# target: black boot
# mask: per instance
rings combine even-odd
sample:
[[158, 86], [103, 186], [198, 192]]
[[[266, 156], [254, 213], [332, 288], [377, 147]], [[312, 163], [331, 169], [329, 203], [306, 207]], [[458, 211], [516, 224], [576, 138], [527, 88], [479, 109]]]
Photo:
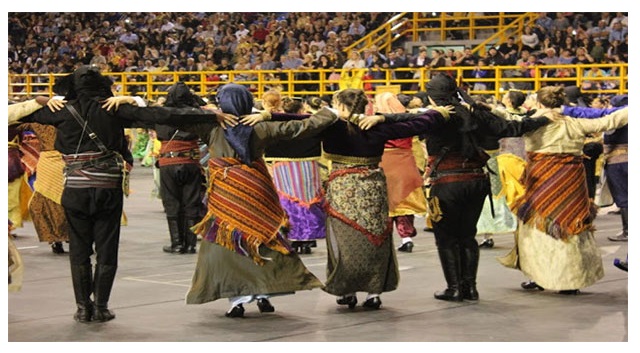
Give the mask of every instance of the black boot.
[[191, 231], [191, 228], [196, 225], [199, 221], [199, 219], [188, 218], [184, 220], [183, 226], [184, 242], [183, 249], [183, 253], [194, 254], [196, 253], [197, 235]]
[[463, 299], [470, 300], [479, 300], [479, 295], [476, 286], [476, 279], [479, 260], [479, 252], [478, 245], [474, 246], [475, 240], [471, 246], [472, 247], [464, 247], [461, 251], [461, 259], [462, 287], [461, 285]]
[[628, 208], [620, 208], [620, 213], [622, 220], [623, 227], [622, 232], [619, 233], [612, 237], [608, 237], [609, 240], [614, 241], [628, 241]]
[[77, 310], [74, 316], [74, 320], [81, 322], [90, 322], [92, 319], [94, 306], [91, 300], [92, 286], [93, 283], [92, 278], [92, 273], [91, 264], [77, 265], [71, 264], [71, 273], [75, 299], [77, 306]]
[[446, 282], [447, 282], [447, 287], [444, 291], [436, 292], [434, 294], [435, 299], [459, 302], [463, 300], [463, 299], [460, 289], [461, 276], [459, 250], [457, 246], [454, 248], [448, 248], [438, 249], [438, 252]]
[[111, 291], [115, 278], [117, 266], [105, 265], [96, 265], [94, 280], [94, 297], [95, 303], [93, 316], [93, 320], [96, 321], [102, 322], [111, 320], [115, 318], [115, 314], [108, 309], [108, 303]]
[[184, 249], [183, 245], [184, 241], [184, 236], [181, 232], [180, 224], [178, 218], [171, 217], [167, 217], [168, 227], [170, 235], [171, 245], [163, 247], [163, 251], [169, 253], [184, 253]]

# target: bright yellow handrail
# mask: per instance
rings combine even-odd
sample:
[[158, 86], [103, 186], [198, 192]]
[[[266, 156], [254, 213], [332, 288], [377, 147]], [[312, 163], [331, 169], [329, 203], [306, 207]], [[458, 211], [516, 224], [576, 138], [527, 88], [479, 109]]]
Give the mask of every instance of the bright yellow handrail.
[[[471, 86], [470, 94], [482, 94], [500, 97], [502, 90], [520, 86], [527, 86], [523, 91], [534, 92], [544, 85], [551, 85], [559, 83], [574, 83], [580, 88], [585, 80], [610, 82], [613, 87], [599, 90], [582, 90], [586, 93], [605, 94], [628, 94], [628, 63], [618, 63], [617, 64], [539, 65], [527, 68], [533, 72], [533, 76], [513, 76], [512, 73], [521, 70], [519, 66], [484, 67], [480, 69], [493, 70], [494, 74], [492, 78], [465, 78], [475, 67], [443, 67], [435, 69], [415, 68], [380, 69], [376, 71], [361, 69], [365, 73], [380, 75], [377, 79], [367, 76], [362, 77], [362, 86], [368, 94], [374, 94], [376, 86], [404, 85], [402, 93], [410, 95], [423, 90], [433, 73], [444, 72], [454, 76], [458, 83]], [[343, 80], [347, 72], [343, 70], [316, 70], [211, 71], [187, 72], [137, 72], [103, 73], [114, 80], [114, 89], [117, 95], [138, 95], [153, 101], [165, 94], [169, 86], [181, 80], [185, 82], [198, 94], [204, 97], [214, 95], [217, 88], [225, 83], [232, 82], [248, 86], [259, 100], [268, 89], [280, 89], [283, 95], [302, 97], [332, 95], [342, 83], [338, 75], [342, 75]], [[55, 79], [66, 74], [9, 74], [8, 89], [9, 99], [18, 100], [39, 95], [52, 96]], [[585, 78], [584, 73], [591, 67], [615, 69], [615, 75], [603, 78]], [[575, 71], [575, 77], [555, 77], [544, 74], [552, 69], [566, 69]], [[394, 74], [401, 71], [411, 72], [413, 79], [396, 79]], [[493, 89], [473, 90], [473, 85], [478, 82], [487, 82]]]

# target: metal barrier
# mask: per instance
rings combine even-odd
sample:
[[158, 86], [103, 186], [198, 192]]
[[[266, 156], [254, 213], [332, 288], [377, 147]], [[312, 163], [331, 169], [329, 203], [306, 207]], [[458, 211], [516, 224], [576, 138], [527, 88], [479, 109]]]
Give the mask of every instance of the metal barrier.
[[392, 48], [393, 43], [403, 38], [414, 42], [425, 41], [425, 37], [435, 34], [433, 40], [445, 42], [455, 33], [464, 34], [465, 40], [477, 40], [481, 31], [485, 31], [495, 33], [486, 42], [475, 47], [472, 52], [484, 53], [487, 43], [499, 43], [506, 42], [506, 38], [510, 35], [516, 36], [522, 33], [522, 27], [536, 20], [539, 14], [533, 12], [525, 13], [498, 13], [494, 15], [479, 15], [475, 13], [456, 13], [402, 12], [394, 16], [382, 25], [342, 50], [347, 53], [354, 49], [360, 52], [374, 44], [383, 52], [387, 52]]
[[[474, 78], [471, 74], [475, 67], [443, 67], [435, 69], [422, 69], [406, 68], [372, 70], [366, 69], [342, 70], [289, 70], [178, 72], [137, 72], [103, 73], [114, 80], [114, 91], [116, 95], [138, 95], [153, 101], [164, 95], [170, 86], [179, 81], [187, 83], [195, 93], [205, 97], [215, 94], [218, 87], [230, 82], [246, 85], [259, 100], [263, 93], [271, 89], [279, 89], [282, 95], [300, 97], [330, 95], [342, 88], [362, 88], [369, 94], [374, 94], [377, 86], [400, 85], [402, 93], [410, 95], [424, 90], [427, 83], [432, 75], [438, 72], [444, 72], [455, 78], [459, 85], [468, 85], [470, 94], [490, 95], [499, 98], [503, 90], [510, 89], [518, 89], [524, 92], [534, 92], [545, 85], [554, 85], [560, 83], [581, 87], [583, 93], [592, 94], [628, 94], [628, 63], [612, 64], [572, 65], [538, 65], [526, 68], [526, 74], [521, 66], [480, 67], [489, 71], [492, 77]], [[39, 95], [53, 96], [53, 85], [56, 78], [67, 74], [9, 74], [9, 99], [20, 100]], [[586, 72], [592, 67], [611, 70], [615, 75], [603, 77], [587, 77]], [[409, 78], [400, 79], [398, 74], [404, 72]], [[589, 89], [584, 82], [596, 82]]]

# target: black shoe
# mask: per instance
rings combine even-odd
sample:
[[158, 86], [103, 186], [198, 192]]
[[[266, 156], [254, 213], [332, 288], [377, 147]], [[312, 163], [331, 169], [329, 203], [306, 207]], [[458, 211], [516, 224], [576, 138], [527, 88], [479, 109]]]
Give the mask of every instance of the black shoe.
[[65, 252], [65, 251], [61, 242], [55, 242], [51, 244], [52, 252], [55, 254], [64, 254]]
[[257, 300], [257, 305], [261, 313], [264, 312], [274, 312], [275, 310], [274, 306], [272, 305], [268, 299], [264, 298], [261, 298]]
[[494, 245], [494, 240], [490, 238], [486, 238], [488, 239], [484, 239], [479, 245], [480, 248], [492, 248]]
[[468, 300], [475, 301], [479, 300], [479, 294], [475, 285], [473, 286], [463, 286], [462, 293], [462, 295], [463, 299]]
[[79, 307], [73, 317], [75, 321], [84, 323], [92, 321], [93, 309], [93, 307], [83, 308]]
[[405, 243], [396, 250], [403, 252], [411, 253], [414, 246], [413, 242], [409, 242]]
[[628, 272], [628, 263], [619, 259], [616, 258], [614, 261], [614, 266], [626, 272]]
[[364, 302], [362, 306], [366, 308], [375, 309], [379, 309], [381, 305], [381, 301], [379, 297], [373, 297], [369, 299], [368, 299]]
[[425, 227], [424, 226], [423, 231], [428, 232], [432, 232], [433, 230], [434, 229], [429, 227]]
[[231, 310], [225, 313], [225, 316], [228, 317], [242, 317], [244, 316], [244, 312], [245, 310], [242, 304], [237, 304], [239, 305], [234, 306]]
[[342, 305], [348, 305], [349, 308], [352, 309], [356, 306], [357, 302], [357, 297], [354, 295], [350, 295], [348, 296], [343, 296], [340, 298], [336, 299], [337, 304]]
[[105, 307], [96, 307], [98, 306], [94, 307], [93, 317], [93, 321], [104, 322], [111, 320], [115, 318], [115, 314], [111, 311]]
[[177, 245], [175, 246], [164, 246], [163, 249], [164, 252], [175, 254], [184, 254], [186, 249], [181, 245]]
[[540, 286], [535, 282], [530, 280], [531, 281], [523, 282], [521, 283], [521, 287], [528, 290], [537, 289], [543, 292], [544, 288]]
[[443, 291], [435, 292], [434, 294], [434, 298], [441, 300], [457, 302], [459, 302], [463, 301], [463, 297], [459, 290], [447, 288]]
[[558, 292], [559, 294], [568, 295], [576, 295], [580, 293], [581, 292], [577, 289], [573, 289], [575, 290], [561, 290]]
[[628, 242], [628, 235], [626, 232], [622, 232], [614, 236], [606, 237], [611, 241]]

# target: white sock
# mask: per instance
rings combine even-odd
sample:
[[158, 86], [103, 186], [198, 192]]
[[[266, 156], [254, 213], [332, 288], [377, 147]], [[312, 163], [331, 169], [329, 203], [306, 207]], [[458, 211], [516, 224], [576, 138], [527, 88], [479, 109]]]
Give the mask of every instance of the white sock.
[[255, 296], [251, 295], [247, 296], [230, 297], [229, 300], [230, 304], [231, 302], [231, 308], [232, 308], [240, 304], [245, 304], [250, 303], [255, 300]]
[[412, 238], [411, 237], [407, 237], [405, 238], [400, 238], [402, 239], [402, 243], [403, 245], [407, 243], [412, 242]]
[[381, 294], [369, 293], [368, 292], [366, 299], [364, 300], [368, 300], [373, 298], [381, 296], [379, 295]]

